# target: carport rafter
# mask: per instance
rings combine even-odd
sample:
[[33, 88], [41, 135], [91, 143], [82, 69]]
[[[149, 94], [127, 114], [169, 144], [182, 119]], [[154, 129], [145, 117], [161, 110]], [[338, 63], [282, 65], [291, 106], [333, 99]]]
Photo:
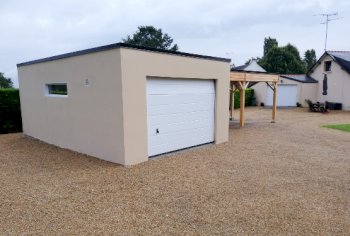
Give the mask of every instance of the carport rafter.
[[[231, 120], [233, 116], [234, 102], [234, 97], [233, 93], [237, 88], [240, 92], [240, 127], [244, 127], [244, 121], [245, 99], [245, 90], [248, 86], [250, 82], [266, 82], [274, 92], [273, 98], [272, 122], [275, 122], [277, 109], [277, 85], [280, 76], [276, 74], [271, 74], [263, 72], [243, 71], [236, 71], [232, 70], [230, 74], [230, 90], [231, 94], [230, 95], [231, 99], [230, 116]], [[271, 87], [270, 85], [271, 81], [273, 85]]]

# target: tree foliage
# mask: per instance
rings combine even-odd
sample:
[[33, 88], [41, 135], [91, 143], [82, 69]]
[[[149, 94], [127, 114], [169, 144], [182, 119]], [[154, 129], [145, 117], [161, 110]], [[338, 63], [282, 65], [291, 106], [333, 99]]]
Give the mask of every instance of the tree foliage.
[[164, 33], [163, 33], [161, 29], [158, 29], [152, 26], [139, 26], [137, 31], [131, 36], [129, 35], [124, 39], [122, 39], [123, 42], [135, 45], [140, 46], [150, 47], [160, 49], [165, 49], [174, 51], [178, 51], [178, 45], [176, 44], [172, 45], [173, 41], [173, 40], [168, 34]]
[[317, 62], [316, 53], [314, 49], [310, 49], [312, 50], [307, 50], [304, 55], [304, 62], [307, 68], [307, 70], [310, 70], [313, 65]]
[[278, 41], [273, 38], [269, 37], [264, 39], [264, 56], [258, 60], [259, 65], [263, 67], [267, 72], [283, 74], [303, 74], [307, 72], [316, 62], [316, 54], [314, 49], [308, 50], [304, 53], [304, 58], [301, 58], [299, 51], [296, 47], [289, 43], [285, 46], [281, 47], [278, 46]]
[[290, 44], [283, 47], [279, 47], [273, 46], [268, 52], [259, 62], [259, 63], [267, 72], [283, 74], [302, 74], [306, 72], [306, 68], [304, 63], [301, 59], [298, 49], [294, 46]]
[[274, 47], [278, 47], [278, 43], [276, 39], [274, 38], [268, 37], [270, 38], [265, 38], [264, 41], [264, 49], [263, 56], [266, 56], [269, 51]]
[[7, 78], [3, 75], [5, 74], [0, 72], [0, 88], [13, 88], [13, 83], [11, 79], [9, 78]]

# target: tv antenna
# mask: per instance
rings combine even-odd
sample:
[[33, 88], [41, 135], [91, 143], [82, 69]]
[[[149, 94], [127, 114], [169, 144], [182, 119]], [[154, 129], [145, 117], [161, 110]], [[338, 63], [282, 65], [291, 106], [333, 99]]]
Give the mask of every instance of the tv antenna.
[[325, 22], [319, 23], [321, 24], [325, 24], [326, 26], [326, 30], [325, 45], [324, 49], [325, 51], [327, 50], [327, 46], [328, 30], [328, 23], [331, 21], [342, 19], [344, 17], [337, 17], [333, 18], [331, 17], [338, 16], [338, 12], [334, 13], [320, 14], [314, 15], [315, 16], [321, 16], [326, 17], [326, 18]]

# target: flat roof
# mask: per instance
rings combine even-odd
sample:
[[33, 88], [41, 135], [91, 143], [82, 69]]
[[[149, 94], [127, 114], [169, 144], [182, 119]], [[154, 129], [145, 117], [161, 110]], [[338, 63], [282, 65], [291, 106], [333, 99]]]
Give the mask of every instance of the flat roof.
[[67, 53], [35, 60], [30, 61], [17, 64], [17, 67], [30, 65], [35, 64], [52, 61], [67, 58], [82, 55], [114, 49], [123, 48], [135, 49], [140, 50], [161, 53], [175, 55], [180, 56], [191, 57], [195, 58], [212, 60], [224, 62], [231, 62], [231, 59], [216, 57], [209, 56], [196, 54], [187, 53], [183, 52], [160, 49], [159, 49], [135, 45], [123, 43], [114, 43], [116, 44], [111, 44], [78, 51]]
[[288, 79], [299, 82], [304, 83], [318, 83], [318, 81], [311, 77], [306, 74], [282, 74], [281, 77], [287, 79]]

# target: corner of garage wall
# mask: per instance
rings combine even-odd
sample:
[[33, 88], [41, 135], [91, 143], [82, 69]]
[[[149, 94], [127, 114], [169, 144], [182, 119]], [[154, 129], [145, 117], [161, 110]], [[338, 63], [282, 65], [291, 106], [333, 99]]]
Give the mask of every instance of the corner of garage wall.
[[[129, 166], [144, 162], [148, 160], [147, 151], [147, 121], [145, 118], [147, 113], [146, 106], [147, 105], [146, 98], [146, 78], [143, 73], [142, 69], [142, 65], [139, 65], [140, 61], [138, 55], [145, 53], [145, 52], [134, 49], [120, 48], [121, 76], [121, 85], [122, 87], [121, 92], [122, 102], [123, 124], [124, 165]], [[135, 58], [134, 52], [137, 53]]]
[[[17, 67], [18, 78], [19, 90], [20, 101], [24, 101], [23, 96], [21, 88], [22, 75], [22, 71], [23, 67]], [[23, 119], [23, 114], [21, 114], [22, 118], [22, 129], [23, 135], [26, 135], [26, 125], [24, 123], [25, 119]], [[20, 106], [21, 112], [22, 113], [24, 106], [23, 108], [23, 104], [24, 103], [20, 102]]]

